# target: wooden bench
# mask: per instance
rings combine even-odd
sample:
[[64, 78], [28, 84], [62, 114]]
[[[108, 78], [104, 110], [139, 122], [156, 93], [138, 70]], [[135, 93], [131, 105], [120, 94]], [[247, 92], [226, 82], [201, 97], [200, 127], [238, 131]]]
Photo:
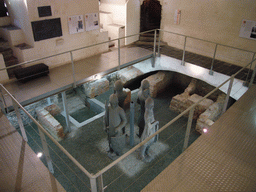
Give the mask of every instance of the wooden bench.
[[37, 64], [27, 67], [19, 68], [14, 70], [14, 74], [18, 81], [24, 83], [28, 81], [39, 77], [44, 76], [49, 74], [49, 68], [46, 64], [40, 63], [41, 64]]

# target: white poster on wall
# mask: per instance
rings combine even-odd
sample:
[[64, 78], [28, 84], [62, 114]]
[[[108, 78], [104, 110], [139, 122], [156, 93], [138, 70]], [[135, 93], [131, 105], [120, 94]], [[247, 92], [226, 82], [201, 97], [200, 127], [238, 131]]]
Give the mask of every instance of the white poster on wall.
[[69, 33], [72, 34], [83, 32], [85, 31], [84, 26], [84, 22], [83, 15], [78, 15], [74, 16], [69, 16], [68, 19]]
[[256, 40], [256, 21], [247, 20], [243, 20], [242, 23], [239, 36], [245, 38]]
[[94, 30], [99, 29], [99, 17], [98, 13], [90, 13], [85, 15], [85, 19], [86, 31]]

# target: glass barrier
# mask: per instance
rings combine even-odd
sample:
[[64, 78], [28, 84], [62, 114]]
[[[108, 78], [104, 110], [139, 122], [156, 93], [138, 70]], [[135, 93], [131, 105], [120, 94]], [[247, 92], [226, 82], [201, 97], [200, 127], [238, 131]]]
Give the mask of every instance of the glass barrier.
[[[104, 119], [106, 104], [109, 99], [110, 95], [114, 93], [114, 84], [120, 77], [117, 68], [124, 68], [127, 64], [143, 58], [152, 57], [153, 50], [153, 59], [161, 54], [168, 54], [168, 51], [164, 52], [160, 40], [165, 32], [160, 32], [160, 38], [156, 40], [157, 33], [155, 29], [154, 40], [145, 50], [138, 47], [127, 47], [123, 49], [135, 49], [127, 53], [117, 48], [112, 50], [113, 55], [108, 58], [103, 54], [99, 57], [90, 57], [84, 62], [78, 58], [75, 51], [86, 51], [89, 47], [82, 50], [75, 50], [66, 54], [70, 54], [72, 63], [68, 65], [72, 71], [72, 77], [76, 86], [67, 87], [58, 93], [53, 94], [23, 108], [19, 103], [23, 99], [9, 97], [16, 92], [9, 93], [1, 84], [1, 91], [8, 106], [19, 106], [22, 110], [10, 112], [6, 115], [23, 136], [27, 135], [28, 143], [36, 153], [43, 152], [41, 159], [62, 185], [68, 191], [96, 191], [102, 189], [109, 191], [125, 190], [132, 191], [141, 190], [173, 161], [192, 143], [201, 135], [196, 132], [196, 125], [193, 117], [197, 112], [199, 103], [209, 97], [218, 95], [219, 88], [223, 86], [227, 88], [223, 110], [224, 113], [227, 107], [234, 79], [245, 68], [252, 65], [256, 58], [243, 68], [239, 68], [233, 72], [231, 77], [221, 83], [218, 87], [205, 89], [204, 97], [200, 98], [196, 103], [179, 112], [170, 110], [170, 102], [173, 97], [184, 92], [178, 86], [166, 89], [164, 93], [154, 99], [154, 119], [160, 123], [155, 125], [155, 133], [143, 141], [138, 136], [139, 128], [135, 126], [134, 131], [134, 138], [131, 133], [133, 129], [129, 126], [138, 123], [140, 114], [140, 106], [137, 102], [139, 88], [141, 79], [137, 79], [136, 86], [127, 86], [135, 110], [134, 114], [127, 108], [125, 112], [129, 123], [125, 127], [125, 137], [126, 145], [119, 155], [109, 153], [108, 135], [104, 130]], [[84, 78], [83, 74], [90, 70], [94, 73], [103, 72], [114, 68], [114, 72], [102, 76], [98, 74], [81, 82]], [[97, 71], [87, 68], [88, 64], [95, 66], [99, 63], [105, 64], [107, 60], [114, 65], [107, 65]], [[186, 61], [186, 45], [190, 38], [182, 36], [185, 40], [180, 60]], [[137, 36], [124, 37], [124, 41], [130, 41]], [[148, 148], [142, 147], [152, 140], [154, 141]], [[19, 119], [23, 120], [24, 130], [20, 125]], [[50, 117], [50, 121], [46, 119], [46, 114]], [[254, 79], [255, 71], [251, 75]], [[116, 41], [121, 45], [120, 39]], [[45, 156], [48, 148], [49, 154]], [[31, 94], [37, 90], [34, 89]]]

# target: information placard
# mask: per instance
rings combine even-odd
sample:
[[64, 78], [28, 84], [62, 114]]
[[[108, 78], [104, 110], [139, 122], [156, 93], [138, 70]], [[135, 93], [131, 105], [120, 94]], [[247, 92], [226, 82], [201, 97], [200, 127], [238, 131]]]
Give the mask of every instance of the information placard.
[[74, 16], [69, 16], [68, 19], [69, 33], [72, 34], [83, 32], [85, 31], [84, 26], [84, 22], [83, 15], [78, 15]]
[[85, 19], [86, 31], [89, 31], [99, 29], [99, 17], [98, 13], [88, 13], [90, 14], [85, 14]]
[[247, 20], [243, 20], [242, 23], [239, 36], [240, 37], [256, 40], [256, 21]]

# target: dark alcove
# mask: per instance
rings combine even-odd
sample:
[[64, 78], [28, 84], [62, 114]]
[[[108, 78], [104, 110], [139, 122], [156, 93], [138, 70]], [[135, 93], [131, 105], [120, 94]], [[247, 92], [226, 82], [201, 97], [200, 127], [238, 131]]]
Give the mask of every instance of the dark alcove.
[[141, 4], [141, 9], [140, 26], [140, 32], [143, 32], [149, 30], [155, 29], [159, 29], [160, 28], [161, 18], [161, 13], [162, 7], [159, 1], [157, 0], [144, 0], [142, 6]]

